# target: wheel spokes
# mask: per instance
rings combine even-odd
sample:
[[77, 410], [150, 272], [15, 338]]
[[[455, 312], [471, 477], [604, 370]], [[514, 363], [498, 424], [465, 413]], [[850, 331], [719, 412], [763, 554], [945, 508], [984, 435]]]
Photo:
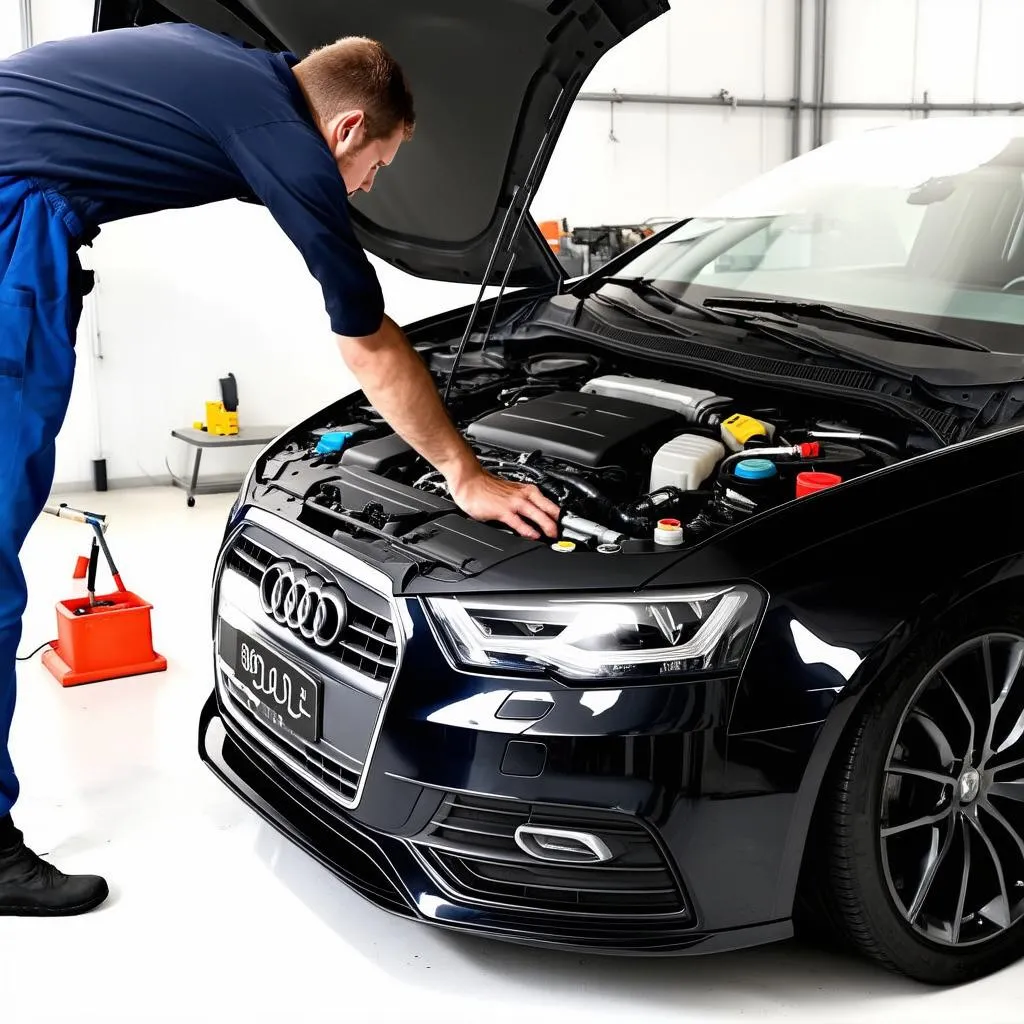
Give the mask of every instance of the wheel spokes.
[[986, 636], [983, 640], [982, 645], [982, 657], [983, 661], [987, 696], [990, 705], [994, 705], [997, 695], [994, 670], [992, 662], [990, 637]]
[[881, 828], [881, 837], [885, 839], [914, 829], [937, 824], [951, 815], [953, 810], [952, 805], [939, 812], [921, 817], [899, 825]]
[[910, 713], [909, 718], [915, 721], [925, 733], [934, 745], [939, 756], [940, 762], [944, 766], [951, 766], [955, 759], [951, 744], [942, 729], [932, 717], [922, 710], [916, 708]]
[[962, 876], [956, 911], [953, 919], [951, 941], [956, 945], [959, 941], [971, 868], [971, 855], [970, 830], [967, 825], [965, 818], [961, 817], [959, 823], [961, 831], [964, 853]]
[[1010, 911], [1010, 905], [1002, 863], [994, 846], [977, 817], [965, 815], [964, 819], [981, 838], [987, 849], [996, 873], [999, 890], [999, 896], [1002, 906], [998, 906], [996, 900], [992, 900], [978, 911], [1003, 930], [1011, 924]]
[[993, 774], [999, 772], [1001, 772], [1024, 766], [1024, 758], [1019, 758], [1001, 765], [993, 766], [989, 769]]
[[1022, 868], [1024, 868], [1024, 839], [1001, 812], [987, 800], [983, 805], [985, 812], [993, 818], [1005, 831], [1014, 843], [1021, 857]]
[[[1024, 661], [1024, 644], [1015, 641], [1011, 647], [1002, 681], [997, 680], [993, 663], [990, 638], [986, 637], [984, 645], [986, 672], [991, 697], [991, 710], [983, 753], [986, 759], [992, 755], [992, 741], [998, 717], [1012, 689]], [[1004, 750], [1024, 734], [1024, 712], [1020, 717], [1004, 743], [1000, 745], [1000, 750]], [[995, 686], [1000, 687], [996, 693]]]
[[924, 873], [908, 913], [908, 920], [913, 924], [919, 915], [930, 892], [936, 876], [951, 847], [953, 837], [956, 832], [956, 824], [955, 819], [946, 831], [946, 835], [940, 849], [939, 844], [939, 829], [933, 829], [930, 848]]
[[965, 702], [957, 690], [950, 681], [947, 675], [940, 670], [937, 675], [945, 684], [954, 697], [967, 721], [969, 728], [969, 738], [967, 748], [968, 753], [973, 750], [976, 736], [976, 725], [974, 717], [969, 710]]
[[993, 782], [990, 786], [988, 791], [989, 795], [1004, 798], [1019, 803], [1024, 803], [1024, 779], [1004, 782]]
[[951, 775], [926, 769], [921, 769], [901, 762], [890, 763], [886, 770], [889, 774], [910, 776], [929, 780], [944, 785], [955, 785], [956, 779]]
[[1024, 854], [1024, 636], [995, 632], [973, 637], [948, 654], [930, 670], [908, 702], [884, 763], [879, 828], [880, 848], [890, 893], [907, 924], [930, 940], [962, 947], [985, 942], [1024, 923]]
[[993, 753], [1001, 753], [1013, 747], [1024, 735], [1024, 711], [1022, 711], [1005, 739]]

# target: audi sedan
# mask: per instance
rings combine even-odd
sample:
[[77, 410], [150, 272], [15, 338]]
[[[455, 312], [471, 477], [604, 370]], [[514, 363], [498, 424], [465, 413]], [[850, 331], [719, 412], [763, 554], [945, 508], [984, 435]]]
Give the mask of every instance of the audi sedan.
[[237, 795], [381, 910], [464, 933], [560, 948], [648, 955], [703, 953], [785, 939], [802, 925], [923, 982], [947, 984], [985, 975], [1017, 959], [1024, 948], [1024, 544], [1018, 522], [1024, 475], [1024, 122], [1011, 118], [932, 119], [831, 144], [780, 167], [630, 250], [586, 278], [568, 282], [525, 211], [578, 89], [600, 55], [665, 9], [660, 0], [505, 0], [440, 8], [403, 0], [326, 4], [196, 0], [191, 15], [262, 45], [302, 51], [353, 29], [383, 38], [409, 68], [423, 116], [417, 140], [372, 194], [352, 200], [365, 247], [415, 275], [509, 285], [504, 295], [408, 327], [461, 432], [492, 473], [538, 485], [562, 507], [558, 541], [532, 541], [462, 515], [442, 479], [356, 392], [284, 431], [255, 461], [227, 522], [213, 580], [213, 687], [200, 721], [200, 756]]

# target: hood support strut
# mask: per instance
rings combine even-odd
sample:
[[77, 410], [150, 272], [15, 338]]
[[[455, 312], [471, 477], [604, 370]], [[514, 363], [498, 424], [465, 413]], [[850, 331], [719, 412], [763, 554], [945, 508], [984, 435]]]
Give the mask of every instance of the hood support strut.
[[[486, 346], [496, 320], [498, 309], [516, 258], [515, 244], [528, 214], [534, 192], [539, 182], [542, 159], [546, 154], [552, 134], [552, 129], [557, 120], [566, 96], [564, 87], [552, 109], [543, 136], [533, 158], [530, 168], [521, 186], [515, 186], [510, 204], [502, 223], [474, 304], [470, 314], [444, 389], [443, 404], [447, 406], [458, 368], [474, 326], [489, 281], [500, 251], [505, 250], [509, 255], [503, 278], [482, 345]], [[506, 232], [515, 217], [514, 227], [506, 240]]]

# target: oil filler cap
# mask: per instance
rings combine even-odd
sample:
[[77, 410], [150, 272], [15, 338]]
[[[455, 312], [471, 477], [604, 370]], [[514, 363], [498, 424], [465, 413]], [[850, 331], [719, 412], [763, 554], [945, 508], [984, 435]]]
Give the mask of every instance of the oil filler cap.
[[734, 473], [737, 478], [747, 480], [764, 480], [775, 476], [777, 472], [775, 464], [767, 459], [744, 459], [736, 465]]

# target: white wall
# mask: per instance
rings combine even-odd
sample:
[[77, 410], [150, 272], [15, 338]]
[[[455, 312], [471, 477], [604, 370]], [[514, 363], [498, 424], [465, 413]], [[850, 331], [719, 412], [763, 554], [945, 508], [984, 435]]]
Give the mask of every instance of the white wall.
[[8, 0], [0, 4], [0, 59], [7, 56], [21, 49], [20, 6], [13, 0]]
[[[568, 218], [570, 225], [632, 223], [652, 217], [685, 216], [690, 207], [777, 164], [788, 156], [789, 126], [787, 110], [769, 110], [579, 102], [570, 116], [532, 210], [539, 220]], [[788, 98], [792, 95], [793, 4], [786, 0], [675, 0], [672, 11], [621, 43], [600, 62], [583, 87], [583, 93], [627, 93], [712, 96], [725, 88], [734, 96]]]
[[[637, 222], [653, 216], [686, 216], [693, 208], [789, 157], [791, 124], [788, 110], [592, 103], [579, 102], [572, 113], [532, 209], [539, 220], [567, 217], [571, 225]], [[828, 56], [825, 80], [825, 101], [921, 102], [927, 90], [930, 102], [1024, 102], [1024, 0], [829, 0], [826, 23]], [[673, 10], [615, 48], [592, 73], [582, 92], [714, 96], [724, 89], [733, 97], [787, 100], [793, 96], [794, 0], [672, 0]], [[908, 113], [825, 112], [824, 141], [907, 119]], [[802, 99], [813, 96], [814, 1], [804, 0]], [[803, 114], [802, 149], [809, 149], [811, 114]]]
[[[232, 370], [239, 380], [242, 419], [249, 424], [288, 423], [353, 387], [334, 350], [318, 287], [266, 211], [234, 202], [196, 210], [162, 213], [108, 226], [82, 260], [97, 271], [100, 284], [89, 304], [99, 326], [103, 359], [92, 362], [87, 317], [79, 339], [80, 364], [71, 409], [58, 443], [58, 486], [89, 481], [96, 450], [96, 413], [111, 480], [166, 476], [166, 460], [177, 474], [185, 471], [184, 449], [168, 437], [171, 428], [202, 418], [204, 400], [217, 398], [217, 378]], [[571, 224], [619, 223], [687, 214], [695, 207], [789, 157], [791, 124], [786, 110], [578, 103], [571, 116], [532, 209], [536, 219], [568, 218]], [[1024, 33], [1024, 0], [829, 0], [827, 100], [920, 101], [926, 89], [932, 101], [1014, 101], [1024, 99], [1024, 64], [1018, 52]], [[732, 96], [789, 99], [792, 93], [794, 4], [789, 0], [673, 0], [673, 10], [608, 54], [584, 86], [584, 92], [624, 92], [711, 96], [726, 88]], [[473, 300], [475, 289], [421, 282], [378, 264], [389, 312], [400, 323]], [[36, 41], [89, 31], [93, 0], [33, 0]], [[904, 118], [906, 114], [828, 113], [824, 140]], [[18, 3], [0, 0], [0, 56], [18, 48]], [[804, 0], [804, 100], [812, 95], [813, 0]], [[208, 471], [236, 471], [247, 463], [253, 450], [208, 456]], [[810, 146], [810, 114], [803, 115], [803, 148]]]
[[[58, 444], [55, 489], [89, 483], [94, 457], [106, 457], [109, 481], [166, 480], [169, 469], [181, 477], [190, 464], [191, 450], [170, 437], [170, 429], [204, 419], [204, 401], [219, 399], [218, 379], [232, 371], [238, 380], [241, 422], [252, 425], [286, 425], [355, 388], [335, 349], [320, 290], [297, 253], [264, 209], [233, 201], [185, 211], [169, 211], [106, 225], [92, 247], [81, 249], [82, 264], [96, 270], [98, 283], [78, 335], [79, 359], [71, 405]], [[475, 288], [426, 282], [409, 277], [374, 259], [385, 295], [389, 315], [401, 323], [473, 301]], [[33, 0], [35, 43], [90, 31], [92, 0]], [[244, 471], [256, 448], [204, 453], [203, 475]], [[91, 358], [90, 314], [98, 327], [100, 359]], [[0, 8], [15, 7], [13, 0], [0, 0]]]

